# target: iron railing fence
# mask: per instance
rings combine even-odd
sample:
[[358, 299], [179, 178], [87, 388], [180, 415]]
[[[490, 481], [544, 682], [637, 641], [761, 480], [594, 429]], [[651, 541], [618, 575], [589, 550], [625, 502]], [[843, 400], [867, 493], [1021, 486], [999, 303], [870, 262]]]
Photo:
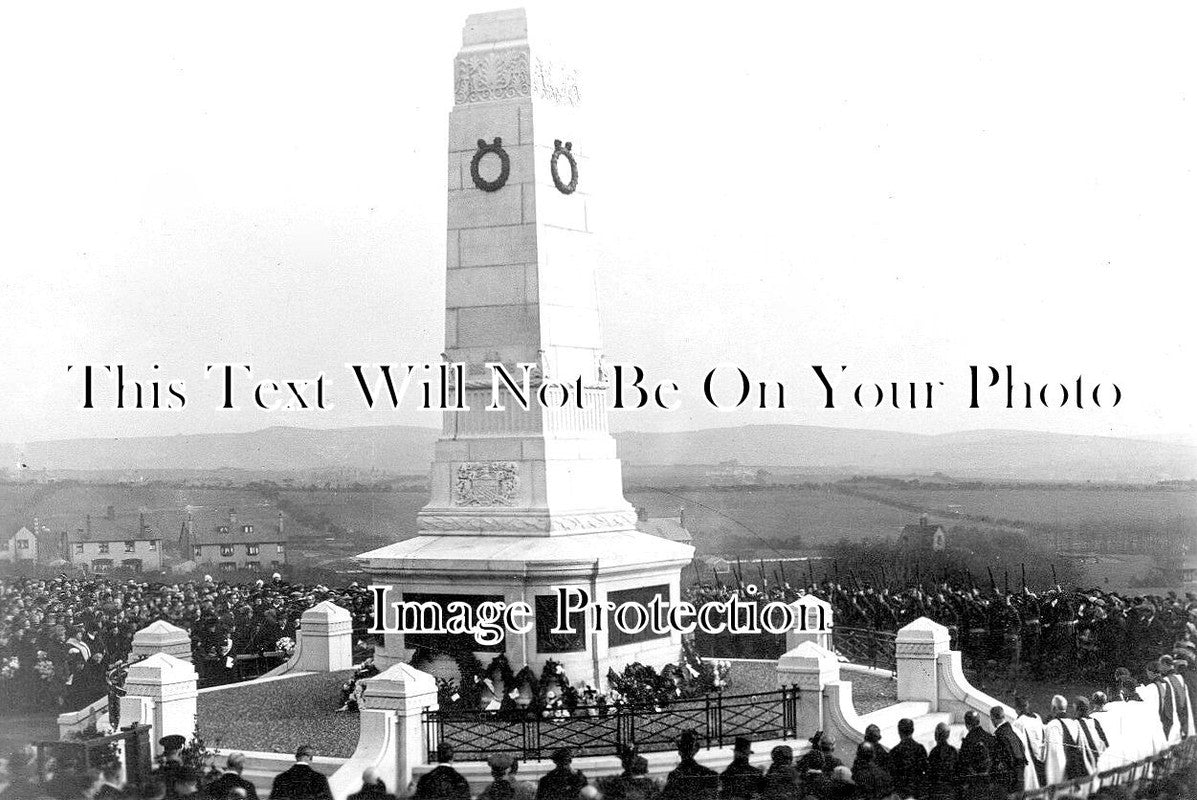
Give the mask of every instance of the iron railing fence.
[[833, 649], [850, 663], [888, 670], [896, 675], [897, 664], [896, 653], [896, 643], [897, 633], [870, 629], [835, 626], [832, 630]]
[[[896, 672], [896, 632], [840, 626], [831, 627], [833, 649], [849, 662]], [[755, 634], [735, 635], [726, 633], [712, 634], [696, 632], [694, 641], [698, 652], [703, 658], [740, 658], [758, 660], [776, 660], [786, 652], [785, 636], [774, 634]]]
[[635, 746], [640, 752], [667, 751], [675, 748], [677, 736], [685, 729], [695, 730], [706, 748], [731, 744], [737, 736], [760, 740], [796, 738], [798, 723], [798, 686], [789, 686], [775, 692], [734, 695], [713, 694], [702, 698], [681, 700], [664, 707], [580, 706], [567, 716], [518, 716], [505, 715], [499, 712], [424, 711], [423, 722], [430, 761], [435, 761], [437, 746], [443, 742], [453, 746], [457, 760], [483, 760], [496, 753], [506, 753], [525, 760], [547, 758], [555, 750], [568, 747], [578, 756], [617, 755], [623, 747]]

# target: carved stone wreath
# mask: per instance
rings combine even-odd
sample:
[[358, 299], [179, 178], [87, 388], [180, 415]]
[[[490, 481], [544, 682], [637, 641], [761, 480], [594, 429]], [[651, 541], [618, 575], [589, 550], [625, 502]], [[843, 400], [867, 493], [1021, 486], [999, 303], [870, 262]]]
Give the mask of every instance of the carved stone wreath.
[[[495, 137], [492, 144], [487, 144], [484, 139], [477, 140], [478, 148], [472, 159], [470, 167], [471, 177], [476, 187], [487, 192], [493, 192], [503, 187], [507, 181], [510, 173], [510, 160], [509, 156], [503, 147], [501, 137]], [[500, 173], [492, 182], [483, 178], [480, 173], [480, 162], [484, 156], [492, 153], [497, 155], [500, 161]]]
[[453, 491], [453, 504], [460, 506], [510, 506], [515, 504], [518, 487], [518, 464], [513, 462], [466, 462], [458, 465]]
[[[557, 189], [564, 194], [571, 194], [576, 190], [578, 179], [578, 165], [572, 153], [572, 142], [567, 142], [563, 144], [561, 140], [554, 140], [555, 148], [550, 163], [552, 178]], [[571, 177], [569, 183], [563, 183], [559, 172], [558, 161], [564, 155], [571, 168]]]

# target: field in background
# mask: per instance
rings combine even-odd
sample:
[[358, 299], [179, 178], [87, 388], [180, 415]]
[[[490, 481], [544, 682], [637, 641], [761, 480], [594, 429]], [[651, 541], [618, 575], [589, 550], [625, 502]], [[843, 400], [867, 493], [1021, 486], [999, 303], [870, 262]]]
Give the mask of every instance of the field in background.
[[[1056, 487], [1003, 485], [992, 488], [957, 487], [948, 479], [923, 482], [836, 480], [811, 476], [791, 485], [756, 485], [750, 482], [726, 485], [677, 484], [642, 471], [625, 496], [652, 516], [684, 516], [700, 554], [769, 554], [804, 555], [842, 540], [893, 539], [924, 510], [944, 526], [996, 532], [1014, 530], [1049, 540], [1053, 530], [1133, 531], [1149, 536], [1180, 532], [1197, 539], [1197, 490], [1186, 487]], [[281, 509], [291, 545], [288, 558], [293, 565], [351, 568], [353, 555], [416, 534], [416, 515], [427, 499], [427, 489], [407, 482], [388, 489], [365, 487], [332, 488], [256, 483], [232, 489], [150, 483], [98, 484], [55, 483], [47, 484], [0, 484], [0, 522], [7, 530], [36, 518], [54, 531], [82, 528], [86, 515], [101, 516], [111, 504], [118, 516], [142, 513], [162, 532], [167, 555], [173, 555], [186, 509], [223, 513], [229, 508], [259, 519], [273, 519]], [[1152, 566], [1152, 558], [1128, 554], [1086, 558], [1085, 571], [1092, 585], [1116, 588]], [[768, 481], [791, 480], [790, 476], [770, 475]]]

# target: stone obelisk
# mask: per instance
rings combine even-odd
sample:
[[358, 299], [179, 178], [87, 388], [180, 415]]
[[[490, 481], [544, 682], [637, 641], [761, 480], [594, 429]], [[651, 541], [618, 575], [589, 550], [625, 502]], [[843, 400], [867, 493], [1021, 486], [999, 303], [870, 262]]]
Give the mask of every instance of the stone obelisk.
[[[679, 636], [628, 635], [588, 625], [575, 636], [548, 633], [546, 619], [554, 586], [579, 586], [597, 600], [678, 600], [680, 567], [692, 560], [693, 548], [637, 531], [635, 511], [622, 496], [621, 467], [608, 423], [593, 245], [590, 240], [587, 143], [578, 73], [530, 36], [523, 10], [470, 15], [455, 63], [455, 105], [449, 117], [445, 359], [469, 365], [464, 393], [470, 411], [447, 410], [431, 471], [431, 500], [420, 514], [418, 536], [359, 556], [377, 584], [393, 585], [392, 599], [522, 600], [537, 609], [536, 631], [508, 638], [504, 648], [512, 665], [539, 667], [549, 657], [564, 664], [573, 678], [603, 682], [608, 667], [635, 660], [658, 664], [678, 660]], [[547, 407], [534, 399], [524, 410], [505, 392], [505, 411], [489, 410], [494, 362], [521, 378], [517, 364], [536, 364], [529, 383], [534, 391], [543, 379], [582, 388], [582, 406]], [[409, 657], [415, 644], [435, 649], [445, 642], [389, 633], [378, 659], [384, 666]]]

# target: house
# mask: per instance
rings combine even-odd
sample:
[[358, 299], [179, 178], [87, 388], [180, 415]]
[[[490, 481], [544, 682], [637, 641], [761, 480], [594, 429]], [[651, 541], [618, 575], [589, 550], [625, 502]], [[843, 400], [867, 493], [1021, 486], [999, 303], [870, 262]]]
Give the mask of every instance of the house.
[[637, 507], [637, 518], [636, 529], [668, 540], [689, 545], [692, 545], [692, 536], [685, 526], [685, 508], [680, 509], [677, 516], [649, 518], [646, 507]]
[[14, 563], [21, 562], [37, 563], [39, 556], [39, 546], [38, 539], [34, 532], [39, 527], [36, 518], [33, 523], [33, 530], [23, 525], [0, 534], [0, 562]]
[[916, 525], [905, 525], [900, 536], [900, 543], [906, 548], [920, 550], [930, 550], [941, 553], [946, 547], [946, 541], [947, 531], [940, 523], [930, 524], [926, 512], [920, 516], [920, 522]]
[[110, 505], [105, 515], [97, 517], [86, 515], [83, 527], [67, 533], [65, 558], [71, 563], [100, 574], [117, 569], [129, 570], [134, 572], [157, 571], [162, 568], [162, 536], [160, 531], [146, 520], [145, 513], [117, 515]]
[[264, 514], [239, 514], [231, 507], [226, 514], [197, 523], [193, 515], [188, 516], [185, 528], [186, 532], [185, 553], [189, 547], [191, 559], [199, 565], [215, 565], [219, 570], [228, 572], [240, 569], [256, 571], [266, 568], [276, 570], [286, 564], [286, 538], [282, 511], [278, 512], [276, 518]]

